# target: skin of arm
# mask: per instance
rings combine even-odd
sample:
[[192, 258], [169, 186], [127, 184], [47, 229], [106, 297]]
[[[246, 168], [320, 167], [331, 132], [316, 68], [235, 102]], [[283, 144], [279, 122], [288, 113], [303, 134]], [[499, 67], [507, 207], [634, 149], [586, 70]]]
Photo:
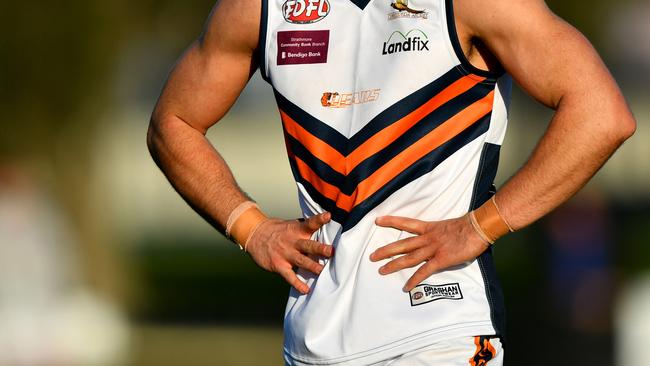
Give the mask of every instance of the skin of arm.
[[[222, 233], [229, 215], [238, 205], [250, 198], [239, 188], [225, 161], [205, 136], [208, 129], [222, 118], [234, 103], [257, 67], [257, 50], [259, 38], [260, 10], [260, 0], [220, 0], [213, 8], [202, 35], [184, 53], [171, 72], [152, 115], [147, 136], [147, 144], [154, 160], [176, 190], [192, 208]], [[334, 253], [331, 246], [309, 240], [313, 232], [330, 220], [329, 212], [301, 220], [270, 219], [261, 224], [248, 241], [247, 251], [258, 265], [266, 270], [278, 273], [301, 293], [309, 292], [307, 285], [298, 278], [292, 268], [297, 266], [318, 274], [324, 267], [307, 255], [330, 256]]]
[[[499, 191], [495, 197], [504, 218], [513, 228], [520, 229], [534, 222], [567, 200], [586, 184], [621, 144], [635, 132], [636, 123], [616, 83], [594, 49], [582, 34], [551, 12], [542, 0], [455, 0], [454, 5], [459, 38], [469, 61], [477, 67], [492, 69], [503, 67], [524, 90], [539, 102], [556, 111], [549, 125], [527, 162]], [[427, 222], [408, 218], [387, 216], [376, 219], [377, 225], [409, 231], [417, 236], [389, 244], [375, 251], [370, 258], [373, 262], [404, 254], [381, 267], [380, 273], [384, 275], [424, 263], [406, 283], [404, 290], [408, 291], [430, 275], [446, 268], [472, 260], [481, 254], [487, 247], [465, 217], [437, 222]]]

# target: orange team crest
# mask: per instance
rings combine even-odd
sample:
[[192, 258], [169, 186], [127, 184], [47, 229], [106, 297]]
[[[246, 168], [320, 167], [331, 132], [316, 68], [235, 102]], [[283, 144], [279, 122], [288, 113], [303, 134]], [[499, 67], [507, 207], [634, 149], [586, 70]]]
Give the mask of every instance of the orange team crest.
[[475, 336], [475, 343], [477, 347], [475, 355], [469, 360], [470, 366], [487, 366], [488, 362], [494, 358], [496, 354], [495, 348], [491, 345], [489, 337], [481, 336]]

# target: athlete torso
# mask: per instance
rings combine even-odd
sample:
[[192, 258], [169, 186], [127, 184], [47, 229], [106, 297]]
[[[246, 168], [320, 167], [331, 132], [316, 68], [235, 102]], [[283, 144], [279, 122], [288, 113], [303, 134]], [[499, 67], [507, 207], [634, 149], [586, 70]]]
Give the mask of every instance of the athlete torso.
[[458, 217], [489, 199], [498, 161], [499, 148], [505, 133], [510, 84], [508, 77], [476, 69], [466, 60], [456, 36], [451, 1], [429, 0], [396, 1], [386, 0], [263, 0], [260, 42], [262, 75], [273, 86], [283, 123], [290, 163], [297, 183], [301, 207], [306, 217], [325, 211], [332, 212], [332, 222], [316, 233], [315, 239], [335, 246], [336, 254], [317, 278], [301, 271], [312, 291], [307, 295], [291, 292], [285, 315], [285, 357], [288, 363], [357, 365], [378, 362], [449, 337], [502, 333], [503, 306], [489, 250], [476, 260], [433, 275], [407, 294], [401, 289], [415, 268], [383, 277], [377, 272], [382, 263], [373, 263], [367, 257], [378, 248], [412, 234], [374, 225], [375, 218], [386, 214], [432, 221]]

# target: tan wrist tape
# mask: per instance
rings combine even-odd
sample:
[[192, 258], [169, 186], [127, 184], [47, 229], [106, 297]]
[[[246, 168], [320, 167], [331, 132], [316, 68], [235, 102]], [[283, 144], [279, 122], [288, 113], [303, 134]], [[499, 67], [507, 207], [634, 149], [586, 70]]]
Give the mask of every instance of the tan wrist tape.
[[234, 209], [229, 216], [226, 226], [226, 236], [231, 239], [240, 246], [240, 249], [245, 250], [248, 240], [259, 227], [260, 224], [268, 219], [255, 203], [251, 201], [245, 201]]
[[496, 203], [495, 196], [492, 196], [490, 200], [474, 211], [471, 211], [469, 216], [472, 224], [479, 235], [486, 241], [491, 244], [504, 235], [509, 232], [513, 232], [514, 230], [502, 216]]

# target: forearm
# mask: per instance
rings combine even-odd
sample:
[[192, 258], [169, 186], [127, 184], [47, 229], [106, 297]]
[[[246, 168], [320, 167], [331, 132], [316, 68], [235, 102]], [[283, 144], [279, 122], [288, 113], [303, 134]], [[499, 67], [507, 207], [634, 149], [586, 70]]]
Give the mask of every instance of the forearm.
[[582, 188], [615, 151], [634, 131], [635, 123], [620, 93], [614, 92], [610, 94], [606, 93], [568, 97], [561, 101], [547, 131], [540, 141], [527, 162], [499, 191], [496, 197], [502, 215], [514, 229], [522, 228], [532, 223], [562, 204]]
[[148, 147], [154, 160], [163, 172], [174, 188], [192, 208], [219, 231], [224, 233], [225, 225], [229, 215], [236, 206], [250, 198], [239, 188], [228, 166], [221, 156], [204, 135], [176, 116], [165, 116], [158, 119], [152, 119], [147, 136]]

